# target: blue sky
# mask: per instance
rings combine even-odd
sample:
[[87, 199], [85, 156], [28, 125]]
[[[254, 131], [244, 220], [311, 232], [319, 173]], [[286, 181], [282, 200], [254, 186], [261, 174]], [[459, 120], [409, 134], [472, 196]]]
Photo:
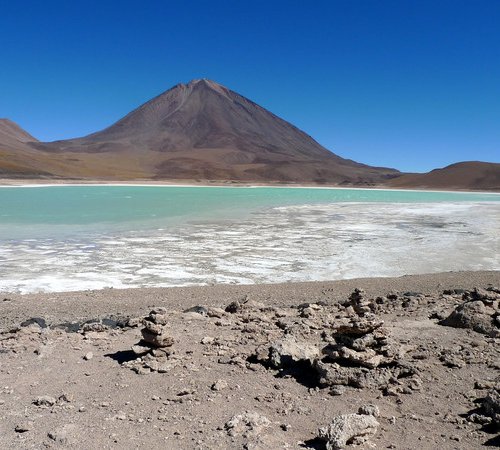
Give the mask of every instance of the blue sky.
[[41, 140], [55, 140], [85, 135], [106, 127], [142, 103], [176, 84], [196, 78], [210, 78], [248, 97], [302, 129], [335, 153], [364, 163], [394, 167], [406, 171], [424, 171], [462, 160], [500, 161], [500, 0], [436, 0], [250, 1], [106, 1], [0, 1], [0, 117], [10, 118]]

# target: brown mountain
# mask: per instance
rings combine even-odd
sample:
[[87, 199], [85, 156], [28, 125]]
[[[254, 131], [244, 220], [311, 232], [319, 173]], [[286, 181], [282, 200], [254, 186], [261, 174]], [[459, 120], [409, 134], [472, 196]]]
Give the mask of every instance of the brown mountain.
[[16, 124], [8, 119], [0, 119], [0, 176], [7, 175], [12, 175], [19, 176], [24, 175], [39, 175], [42, 171], [38, 170], [29, 162], [30, 158], [30, 153], [34, 151], [28, 146], [28, 142], [36, 142], [37, 140]]
[[468, 162], [461, 162], [454, 164], [422, 174], [404, 174], [387, 182], [391, 187], [406, 188], [439, 189], [480, 190], [487, 190], [500, 191], [500, 164], [474, 161]]
[[14, 145], [19, 142], [21, 143], [37, 141], [35, 138], [25, 131], [15, 123], [8, 119], [0, 119], [0, 143], [5, 144], [10, 143]]
[[[136, 109], [108, 128], [82, 138], [46, 143], [36, 142], [18, 129], [17, 141], [4, 140], [0, 134], [0, 170], [14, 174], [48, 173], [55, 176], [112, 179], [185, 179], [272, 182], [301, 182], [351, 184], [374, 184], [400, 174], [396, 170], [372, 167], [339, 157], [326, 149], [305, 133], [239, 94], [209, 80], [194, 80], [187, 84], [179, 84]], [[17, 161], [14, 168], [11, 161]]]

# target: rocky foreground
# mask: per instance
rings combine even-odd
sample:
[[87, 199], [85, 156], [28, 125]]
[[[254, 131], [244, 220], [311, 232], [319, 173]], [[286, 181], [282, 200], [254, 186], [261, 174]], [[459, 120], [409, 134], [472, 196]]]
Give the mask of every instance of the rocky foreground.
[[169, 307], [163, 302], [147, 306], [139, 317], [125, 313], [66, 321], [64, 311], [53, 311], [45, 317], [26, 318], [13, 326], [15, 303], [22, 298], [6, 296], [2, 303], [11, 318], [4, 316], [0, 339], [0, 448], [70, 447], [74, 448], [269, 449], [303, 449], [381, 448], [404, 449], [468, 449], [500, 446], [500, 288], [496, 283], [464, 288], [459, 282], [456, 288], [414, 291], [393, 290], [373, 295], [356, 288], [340, 298], [334, 287], [311, 291], [310, 302], [294, 302], [293, 285], [289, 287], [289, 301], [275, 304], [250, 293], [219, 304], [201, 302], [186, 308]]

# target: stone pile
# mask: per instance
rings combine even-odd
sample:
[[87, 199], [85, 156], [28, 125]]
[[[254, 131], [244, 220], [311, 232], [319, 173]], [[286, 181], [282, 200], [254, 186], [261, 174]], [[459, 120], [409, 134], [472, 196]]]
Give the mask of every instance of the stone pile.
[[141, 329], [142, 339], [131, 348], [133, 352], [138, 358], [123, 363], [123, 365], [130, 368], [138, 373], [143, 374], [155, 371], [161, 373], [169, 371], [174, 365], [172, 358], [173, 352], [171, 348], [174, 343], [174, 339], [170, 334], [167, 310], [161, 307], [153, 309], [147, 316], [142, 319], [143, 328]]
[[[421, 382], [413, 368], [403, 363], [404, 348], [395, 345], [390, 342], [388, 330], [383, 327], [383, 321], [379, 319], [372, 313], [373, 307], [373, 302], [365, 298], [363, 291], [356, 289], [345, 305], [348, 316], [335, 321], [330, 333], [326, 333], [326, 339], [332, 341], [322, 349], [323, 358], [315, 361], [314, 366], [319, 375], [319, 384], [324, 387], [342, 385], [360, 388], [380, 388], [385, 390], [389, 393], [410, 392], [419, 389]], [[404, 379], [404, 384], [400, 380]]]
[[388, 330], [383, 327], [384, 322], [373, 313], [376, 308], [376, 303], [365, 296], [362, 290], [356, 289], [345, 302], [337, 305], [304, 304], [297, 308], [298, 315], [278, 318], [274, 322], [279, 329], [269, 335], [270, 340], [257, 348], [252, 358], [268, 367], [299, 376], [309, 386], [331, 387], [337, 394], [339, 386], [382, 389], [388, 394], [410, 393], [421, 388], [421, 381], [415, 368], [404, 362], [404, 356], [409, 347], [394, 344], [390, 339]]

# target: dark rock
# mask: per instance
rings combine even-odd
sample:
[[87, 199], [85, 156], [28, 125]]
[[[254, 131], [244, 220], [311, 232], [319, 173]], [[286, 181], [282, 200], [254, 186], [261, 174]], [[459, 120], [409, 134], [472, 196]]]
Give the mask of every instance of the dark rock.
[[20, 324], [21, 327], [27, 327], [32, 325], [36, 325], [40, 327], [41, 328], [47, 328], [47, 324], [45, 320], [45, 319], [37, 317], [33, 318], [31, 318], [25, 321]]
[[182, 312], [187, 313], [194, 313], [199, 314], [203, 316], [208, 316], [208, 308], [204, 306], [198, 305], [187, 309]]

